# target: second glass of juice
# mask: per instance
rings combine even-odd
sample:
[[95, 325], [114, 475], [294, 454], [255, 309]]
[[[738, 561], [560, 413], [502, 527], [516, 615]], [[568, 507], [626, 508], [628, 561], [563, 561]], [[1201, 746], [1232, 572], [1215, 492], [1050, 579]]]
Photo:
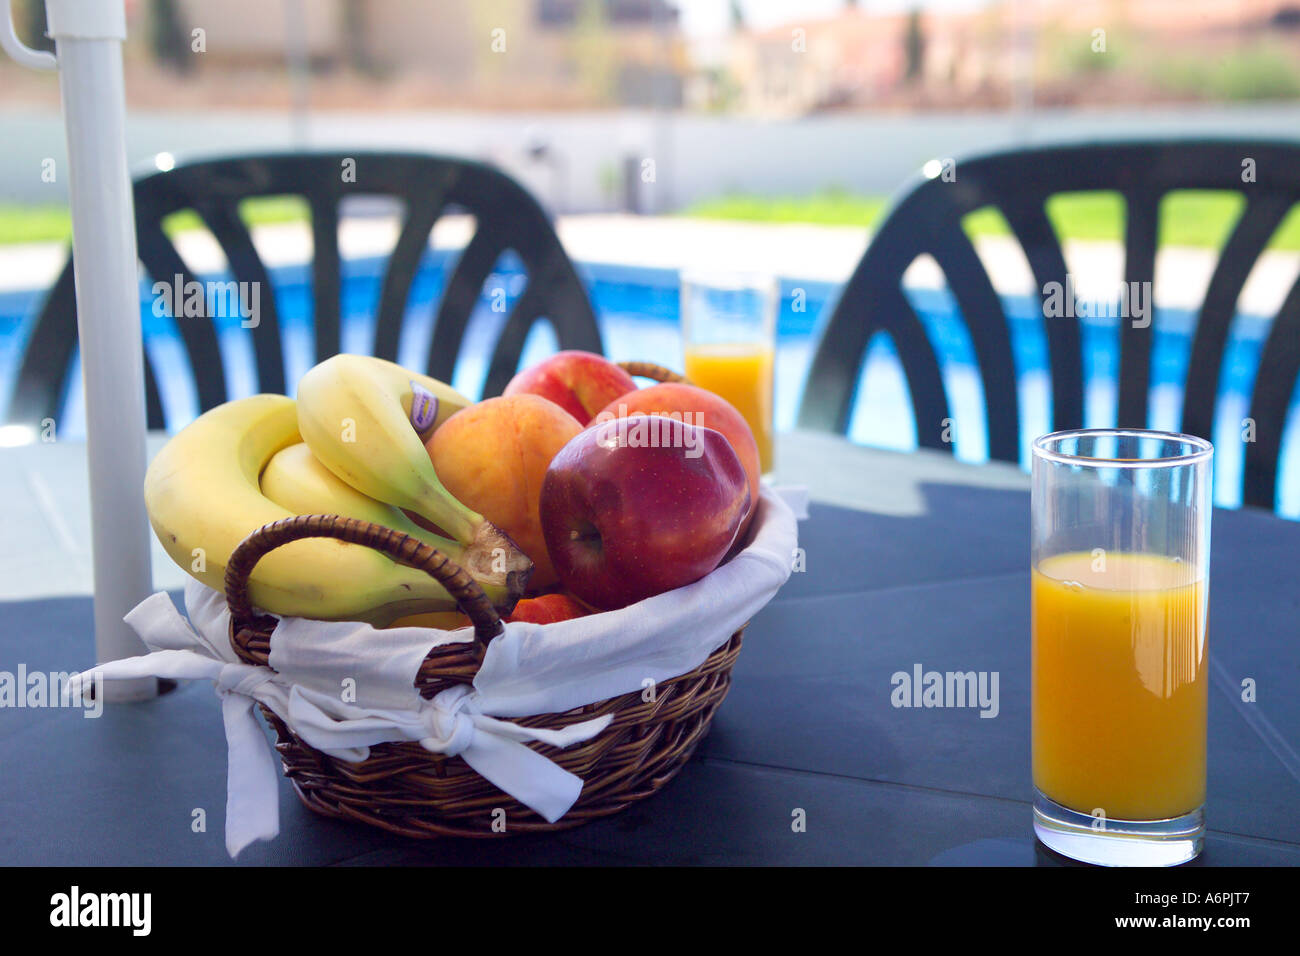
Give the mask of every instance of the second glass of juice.
[[1144, 430], [1090, 429], [1055, 433], [1035, 440], [1033, 453], [1031, 609], [1031, 713], [1035, 832], [1046, 845], [1074, 859], [1108, 865], [1168, 865], [1184, 862], [1200, 852], [1204, 828], [1208, 685], [1206, 636], [1212, 446], [1196, 437]]
[[681, 274], [681, 319], [684, 347], [684, 373], [691, 383], [722, 396], [742, 414], [754, 434], [764, 475], [772, 471], [774, 462], [773, 443], [775, 327], [778, 298], [777, 282], [774, 276], [748, 273], [710, 273], [684, 270]]

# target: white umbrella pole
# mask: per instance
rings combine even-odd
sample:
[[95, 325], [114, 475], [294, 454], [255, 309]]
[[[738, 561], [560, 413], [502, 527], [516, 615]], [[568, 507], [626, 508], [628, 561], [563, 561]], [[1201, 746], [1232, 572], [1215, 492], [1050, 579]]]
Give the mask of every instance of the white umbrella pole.
[[[49, 33], [55, 42], [67, 141], [79, 341], [85, 395], [94, 581], [94, 623], [97, 662], [143, 654], [147, 649], [121, 618], [152, 590], [147, 516], [141, 494], [146, 463], [142, 341], [133, 201], [125, 151], [122, 43], [126, 37], [124, 0], [45, 0]], [[157, 694], [155, 678], [107, 683], [104, 690], [109, 701], [143, 699]]]

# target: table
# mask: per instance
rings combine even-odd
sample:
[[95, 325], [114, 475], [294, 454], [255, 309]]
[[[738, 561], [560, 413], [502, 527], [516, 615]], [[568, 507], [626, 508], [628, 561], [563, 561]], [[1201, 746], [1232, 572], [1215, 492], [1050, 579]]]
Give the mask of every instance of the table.
[[[857, 447], [832, 436], [792, 433], [780, 441], [781, 480], [808, 484], [814, 502], [799, 534], [807, 565], [751, 623], [731, 689], [695, 759], [661, 793], [617, 816], [565, 833], [497, 841], [448, 840], [416, 843], [309, 813], [281, 780], [281, 836], [245, 850], [238, 864], [837, 864], [1060, 865], [1063, 861], [1036, 843], [1031, 832], [1028, 727], [1028, 480], [1007, 465], [970, 466], [931, 451], [907, 455]], [[223, 841], [226, 755], [219, 705], [208, 684], [187, 684], [151, 702], [111, 707], [96, 721], [63, 709], [0, 709], [0, 864], [229, 864]], [[1300, 524], [1249, 510], [1215, 512], [1210, 607], [1211, 661], [1209, 832], [1199, 865], [1300, 865], [1300, 641], [1300, 589], [1295, 584]], [[0, 451], [0, 575], [0, 670], [74, 670], [92, 663], [87, 562], [57, 561], [57, 553], [86, 540], [84, 453], [70, 443]], [[894, 708], [890, 675], [919, 665], [927, 669], [998, 672], [1000, 704], [995, 718], [969, 708]], [[1240, 685], [1246, 677], [1256, 681], [1257, 702], [1241, 702]], [[155, 578], [172, 587], [181, 580], [160, 560]], [[196, 810], [206, 813], [206, 830], [194, 832]], [[807, 829], [791, 826], [800, 810]]]

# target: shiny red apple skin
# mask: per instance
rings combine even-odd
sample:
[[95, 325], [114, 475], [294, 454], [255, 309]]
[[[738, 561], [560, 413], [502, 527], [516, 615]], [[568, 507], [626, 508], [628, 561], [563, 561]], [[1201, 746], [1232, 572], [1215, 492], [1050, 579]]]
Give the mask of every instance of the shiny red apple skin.
[[747, 474], [729, 441], [717, 430], [647, 415], [661, 423], [661, 433], [672, 437], [668, 447], [639, 446], [618, 439], [618, 422], [601, 423], [575, 436], [553, 459], [542, 485], [540, 508], [543, 533], [552, 562], [565, 587], [584, 602], [603, 610], [616, 609], [698, 580], [716, 568], [730, 550], [751, 504]]
[[515, 375], [502, 392], [506, 396], [525, 393], [543, 396], [563, 408], [586, 427], [598, 412], [616, 398], [636, 390], [636, 383], [626, 371], [600, 354], [577, 350], [566, 350], [557, 353]]
[[743, 539], [756, 510], [761, 489], [761, 465], [758, 447], [750, 427], [739, 411], [722, 397], [704, 389], [685, 383], [659, 383], [619, 397], [595, 415], [593, 422], [637, 414], [663, 414], [719, 431], [726, 437], [739, 457], [748, 477], [751, 496], [751, 510], [742, 523], [740, 534]]

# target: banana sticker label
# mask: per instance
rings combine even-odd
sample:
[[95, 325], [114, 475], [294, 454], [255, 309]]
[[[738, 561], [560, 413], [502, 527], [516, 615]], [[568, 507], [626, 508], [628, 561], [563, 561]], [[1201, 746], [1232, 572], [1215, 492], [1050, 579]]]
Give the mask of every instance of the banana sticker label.
[[412, 379], [411, 384], [413, 394], [410, 418], [412, 424], [417, 432], [423, 433], [432, 428], [436, 420], [439, 407], [439, 401], [437, 397]]

